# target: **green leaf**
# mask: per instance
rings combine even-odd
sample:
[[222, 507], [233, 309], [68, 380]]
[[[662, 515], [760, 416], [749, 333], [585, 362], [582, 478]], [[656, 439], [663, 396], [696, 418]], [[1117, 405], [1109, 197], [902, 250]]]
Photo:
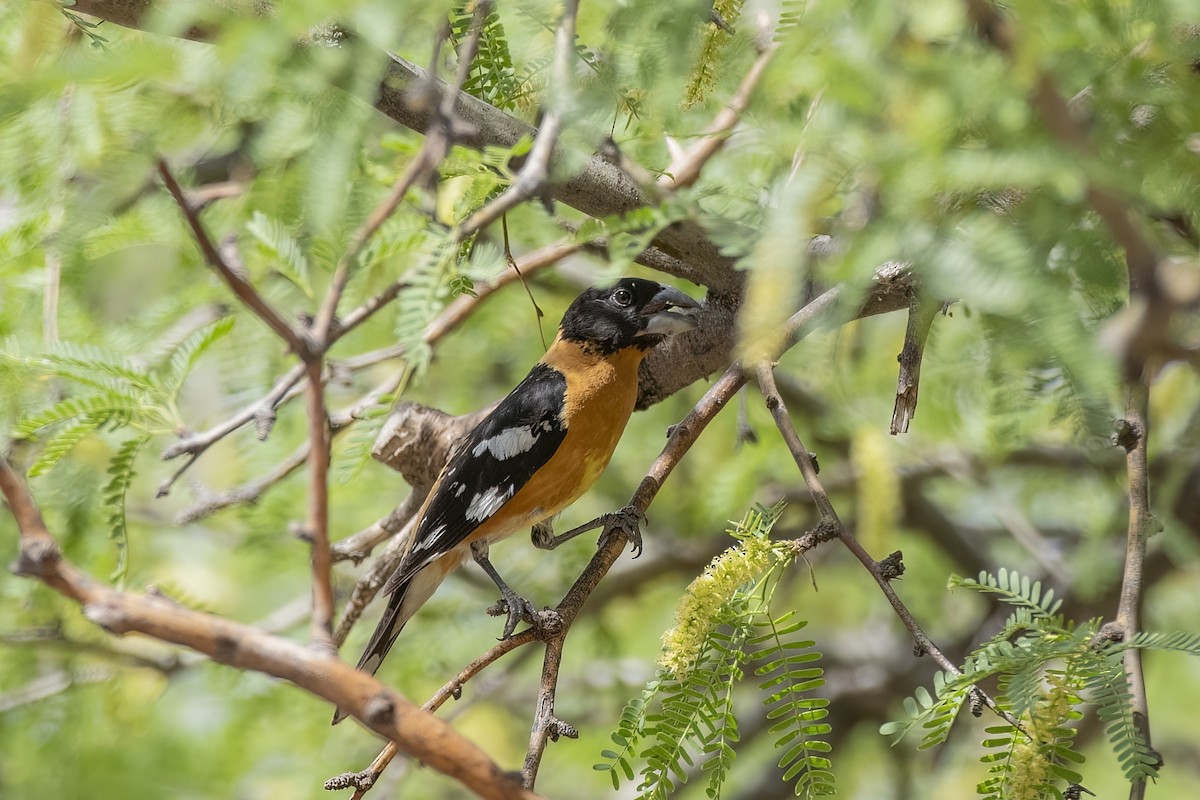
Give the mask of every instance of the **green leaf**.
[[169, 364], [169, 377], [167, 383], [167, 389], [171, 397], [176, 397], [180, 388], [198, 361], [211, 346], [232, 331], [236, 318], [229, 316], [217, 320], [193, 332], [180, 343], [171, 354]]
[[118, 588], [123, 588], [128, 571], [129, 560], [128, 535], [126, 520], [126, 495], [135, 473], [134, 465], [138, 452], [151, 439], [148, 434], [125, 440], [109, 463], [108, 473], [110, 478], [102, 493], [104, 505], [107, 512], [110, 539], [115, 543], [117, 550], [117, 564], [110, 578], [116, 582]]
[[50, 408], [24, 418], [14, 429], [13, 436], [19, 438], [30, 438], [43, 428], [80, 417], [86, 418], [124, 416], [131, 415], [143, 409], [143, 405], [137, 397], [113, 391], [107, 391], [78, 398], [70, 398], [60, 401]]
[[28, 473], [29, 477], [36, 477], [48, 471], [72, 450], [81, 440], [94, 431], [109, 418], [105, 415], [84, 415], [77, 423], [58, 431], [46, 442], [37, 458], [29, 468]]
[[301, 290], [308, 299], [313, 299], [314, 294], [311, 282], [309, 261], [298, 241], [289, 233], [282, 223], [256, 210], [246, 226], [247, 231], [270, 257], [272, 269], [291, 282]]

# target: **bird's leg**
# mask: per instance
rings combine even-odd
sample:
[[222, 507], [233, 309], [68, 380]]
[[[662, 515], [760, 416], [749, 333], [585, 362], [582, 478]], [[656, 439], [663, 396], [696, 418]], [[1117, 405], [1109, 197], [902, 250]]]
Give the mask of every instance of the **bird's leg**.
[[489, 546], [485, 540], [471, 543], [472, 557], [493, 581], [502, 594], [502, 602], [506, 607], [507, 619], [500, 639], [506, 639], [511, 636], [518, 622], [523, 620], [532, 625], [537, 623], [537, 611], [531, 603], [518, 595], [503, 580], [489, 560]]
[[632, 506], [627, 506], [617, 511], [605, 514], [589, 522], [557, 536], [553, 534], [553, 530], [549, 521], [543, 522], [534, 526], [531, 534], [532, 544], [541, 549], [552, 550], [583, 533], [603, 527], [603, 535], [607, 535], [618, 529], [623, 530], [634, 551], [634, 558], [640, 556], [642, 549], [641, 527], [647, 522], [644, 512]]

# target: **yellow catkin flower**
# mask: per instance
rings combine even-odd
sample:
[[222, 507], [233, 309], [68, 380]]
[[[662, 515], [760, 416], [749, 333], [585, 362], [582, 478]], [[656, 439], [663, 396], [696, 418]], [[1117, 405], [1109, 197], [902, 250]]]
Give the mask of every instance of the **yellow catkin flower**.
[[[731, 33], [712, 21], [703, 27], [700, 37], [696, 61], [689, 82], [684, 90], [680, 106], [685, 110], [705, 100], [709, 92], [717, 83], [720, 52], [732, 39]], [[711, 9], [729, 26], [737, 21], [745, 0], [715, 0]]]
[[1009, 799], [1014, 800], [1039, 800], [1042, 796], [1042, 788], [1047, 779], [1048, 763], [1035, 742], [1024, 740], [1014, 746], [1011, 759], [1012, 773], [1009, 783]]
[[1055, 737], [1054, 728], [1060, 721], [1066, 719], [1075, 701], [1074, 696], [1061, 675], [1050, 673], [1045, 676], [1047, 687], [1043, 697], [1038, 700], [1032, 714], [1026, 714], [1023, 720], [1024, 727], [1032, 739], [1024, 739], [1014, 746], [1011, 760], [1012, 772], [1008, 786], [1011, 800], [1039, 800], [1043, 795], [1043, 789], [1049, 778], [1049, 762], [1042, 748], [1053, 743]]
[[683, 680], [695, 663], [717, 615], [723, 605], [733, 596], [737, 589], [753, 580], [772, 565], [773, 557], [772, 542], [764, 537], [754, 537], [728, 549], [713, 559], [703, 573], [690, 584], [676, 609], [674, 626], [663, 635], [664, 648], [658, 661], [677, 679]]
[[858, 479], [856, 493], [857, 515], [857, 536], [867, 550], [871, 552], [887, 551], [902, 509], [902, 492], [900, 480], [893, 463], [890, 442], [880, 429], [871, 426], [858, 429], [852, 440], [851, 453]]

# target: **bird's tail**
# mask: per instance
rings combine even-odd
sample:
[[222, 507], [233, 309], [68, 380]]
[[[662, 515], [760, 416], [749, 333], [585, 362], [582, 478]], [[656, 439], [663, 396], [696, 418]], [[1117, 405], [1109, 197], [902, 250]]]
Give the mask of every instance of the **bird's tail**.
[[[374, 675], [398, 637], [405, 624], [430, 597], [445, 577], [459, 562], [443, 558], [423, 568], [410, 577], [399, 582], [390, 592], [387, 606], [357, 665], [357, 669]], [[335, 712], [331, 724], [336, 725], [349, 715], [339, 707]]]
[[[369, 674], [374, 675], [385, 657], [390, 650], [411, 614], [402, 614], [411, 581], [406, 581], [396, 586], [389, 598], [389, 602], [358, 663], [356, 668]], [[337, 708], [330, 724], [335, 725], [344, 720], [348, 715], [343, 709]]]

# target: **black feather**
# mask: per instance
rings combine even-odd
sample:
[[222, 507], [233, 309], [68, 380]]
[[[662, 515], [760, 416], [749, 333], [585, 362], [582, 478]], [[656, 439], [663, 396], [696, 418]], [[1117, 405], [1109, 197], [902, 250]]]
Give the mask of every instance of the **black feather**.
[[[537, 364], [527, 376], [464, 441], [456, 450], [438, 481], [415, 536], [413, 549], [385, 586], [384, 592], [392, 591], [422, 568], [463, 541], [480, 525], [503, 506], [501, 501], [488, 514], [469, 516], [472, 499], [494, 491], [510, 500], [554, 454], [567, 434], [562, 415], [565, 400], [566, 378], [558, 371], [544, 364]], [[510, 431], [525, 431], [534, 438], [531, 447], [502, 459], [483, 445]]]

